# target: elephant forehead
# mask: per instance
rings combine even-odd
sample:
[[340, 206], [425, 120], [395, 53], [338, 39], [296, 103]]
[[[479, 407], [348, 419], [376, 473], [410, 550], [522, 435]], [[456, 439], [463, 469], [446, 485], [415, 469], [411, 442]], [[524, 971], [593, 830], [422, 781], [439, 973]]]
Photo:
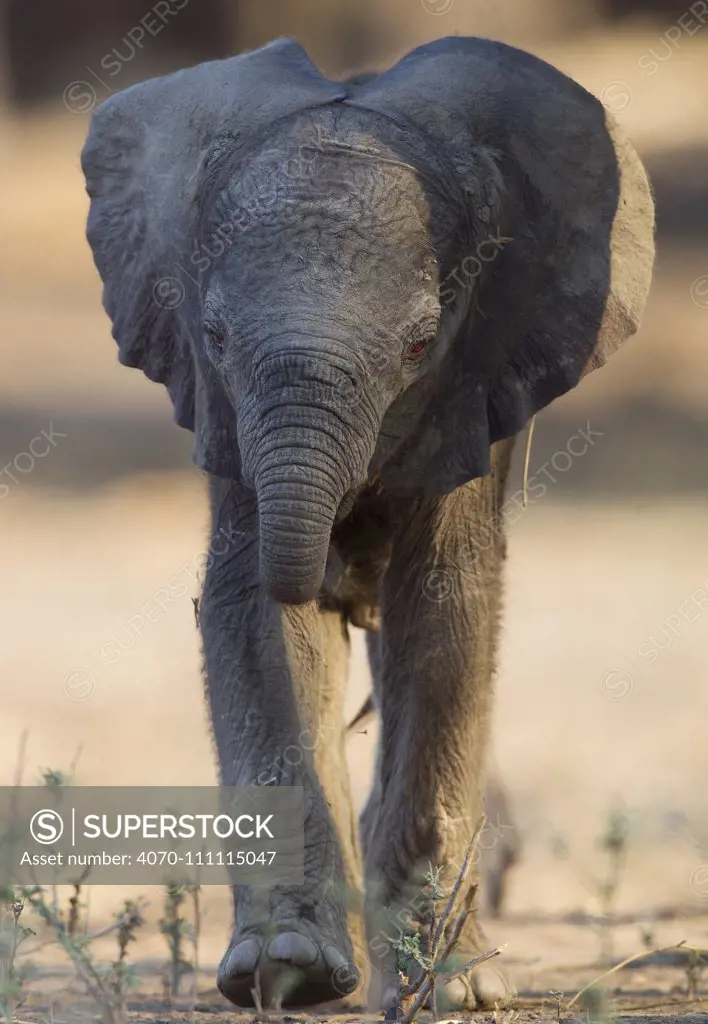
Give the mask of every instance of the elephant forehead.
[[289, 138], [276, 147], [260, 153], [229, 181], [215, 205], [208, 229], [213, 232], [226, 222], [237, 225], [239, 248], [252, 259], [272, 258], [295, 265], [323, 259], [356, 268], [358, 261], [374, 258], [406, 262], [421, 270], [429, 261], [431, 250], [428, 228], [428, 200], [413, 167], [361, 145], [354, 146], [333, 140], [313, 141], [306, 138]]

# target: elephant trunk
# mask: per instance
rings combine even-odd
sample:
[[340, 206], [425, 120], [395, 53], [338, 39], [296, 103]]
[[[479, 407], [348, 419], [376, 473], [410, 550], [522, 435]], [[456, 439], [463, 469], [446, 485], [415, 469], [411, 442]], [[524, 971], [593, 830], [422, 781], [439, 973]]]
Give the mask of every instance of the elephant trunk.
[[316, 599], [324, 578], [332, 529], [338, 514], [365, 480], [380, 426], [380, 416], [363, 385], [366, 375], [359, 372], [351, 356], [331, 343], [329, 354], [324, 343], [305, 353], [301, 342], [298, 351], [276, 350], [273, 356], [261, 360], [253, 385], [240, 404], [239, 438], [245, 477], [254, 486], [258, 500], [260, 537], [260, 578], [270, 596], [283, 604], [299, 604]]
[[316, 599], [324, 577], [331, 532], [339, 505], [347, 489], [341, 478], [341, 470], [331, 462], [302, 449], [285, 447], [279, 450], [279, 459], [265, 472], [258, 474], [255, 481], [259, 510], [260, 536], [260, 575], [269, 595], [281, 603], [298, 604]]

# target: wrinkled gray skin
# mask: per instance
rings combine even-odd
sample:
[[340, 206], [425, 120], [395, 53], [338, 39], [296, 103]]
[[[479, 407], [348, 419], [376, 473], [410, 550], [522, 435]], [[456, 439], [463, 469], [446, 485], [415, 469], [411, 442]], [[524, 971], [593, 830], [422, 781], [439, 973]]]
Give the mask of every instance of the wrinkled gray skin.
[[[504, 909], [510, 871], [519, 862], [522, 851], [521, 838], [501, 773], [490, 750], [487, 754], [485, 780], [483, 785], [485, 824], [477, 843], [480, 897], [479, 908], [484, 915], [496, 918], [501, 917]], [[351, 736], [358, 732], [366, 732], [376, 713], [374, 696], [369, 696], [347, 727], [347, 735]]]
[[[326, 80], [295, 42], [281, 41], [248, 55], [204, 65], [133, 87], [97, 108], [82, 159], [91, 201], [88, 230], [121, 360], [168, 387], [178, 424], [195, 432], [194, 461], [208, 474], [214, 551], [199, 605], [209, 700], [222, 781], [227, 785], [256, 784], [308, 728], [322, 738], [300, 763], [280, 769], [275, 784], [305, 787], [305, 885], [237, 893], [233, 939], [218, 972], [226, 997], [247, 1007], [258, 983], [264, 1004], [309, 1005], [357, 990], [359, 971], [373, 973], [375, 999], [392, 1007], [396, 975], [385, 940], [403, 906], [425, 944], [426, 909], [418, 895], [429, 861], [442, 867], [442, 885], [450, 885], [479, 816], [505, 553], [502, 506], [513, 437], [534, 413], [577, 384], [636, 330], [649, 285], [653, 255], [653, 206], [645, 174], [629, 142], [595, 99], [566, 77], [528, 54], [489, 41], [458, 38], [429, 43], [386, 72], [345, 84]], [[348, 651], [347, 622], [367, 626], [381, 730], [374, 787], [357, 832], [345, 767], [342, 711]], [[440, 1005], [467, 1008], [509, 1000], [501, 974], [484, 967], [440, 991]], [[461, 938], [463, 956], [486, 944], [473, 915]]]

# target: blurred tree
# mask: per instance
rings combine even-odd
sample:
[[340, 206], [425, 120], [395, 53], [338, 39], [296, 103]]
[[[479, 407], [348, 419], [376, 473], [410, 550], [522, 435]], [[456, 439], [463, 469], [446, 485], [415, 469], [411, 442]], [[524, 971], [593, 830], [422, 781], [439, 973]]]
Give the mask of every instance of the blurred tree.
[[[357, 71], [386, 61], [395, 47], [400, 33], [394, 28], [386, 30], [386, 17], [391, 7], [391, 0], [339, 0], [335, 3], [324, 0], [279, 0], [276, 6], [257, 0], [243, 0], [238, 21], [246, 49], [257, 47], [276, 37], [289, 37], [297, 39], [324, 72], [333, 75]], [[418, 0], [408, 0], [412, 17], [426, 15]]]
[[456, 33], [488, 35], [522, 47], [538, 39], [557, 38], [578, 32], [597, 19], [613, 20], [643, 13], [669, 23], [703, 3], [691, 4], [690, 0], [576, 0], [572, 5], [563, 0], [496, 0], [491, 6], [487, 0], [278, 0], [277, 4], [258, 0], [0, 0], [0, 67], [7, 99], [16, 106], [61, 99], [70, 83], [88, 84], [101, 97], [143, 78], [209, 59], [224, 57], [283, 35], [299, 39], [324, 72], [336, 75], [387, 64], [412, 47], [437, 36]]
[[[684, 15], [691, 18], [691, 11], [690, 0], [597, 0], [598, 13], [603, 17], [612, 20], [616, 20], [632, 16], [643, 15], [659, 18], [663, 20], [672, 21]], [[693, 6], [705, 11], [702, 17], [706, 18], [705, 4], [698, 3]]]
[[5, 85], [10, 103], [20, 106], [61, 99], [67, 86], [74, 81], [91, 81], [100, 94], [102, 81], [106, 83], [105, 91], [123, 87], [141, 78], [201, 61], [230, 55], [238, 49], [237, 0], [158, 0], [150, 6], [145, 0], [4, 0], [0, 12], [0, 39], [5, 55]]

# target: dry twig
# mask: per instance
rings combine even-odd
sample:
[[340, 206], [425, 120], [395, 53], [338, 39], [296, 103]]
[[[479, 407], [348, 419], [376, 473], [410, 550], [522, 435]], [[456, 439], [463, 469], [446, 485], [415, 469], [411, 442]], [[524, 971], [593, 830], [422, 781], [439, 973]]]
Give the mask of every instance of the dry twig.
[[469, 884], [462, 898], [462, 905], [450, 931], [449, 938], [445, 941], [445, 936], [451, 916], [467, 878], [473, 855], [486, 820], [483, 814], [467, 847], [461, 867], [439, 921], [436, 922], [435, 901], [433, 900], [428, 957], [429, 966], [420, 965], [422, 969], [418, 978], [412, 983], [401, 987], [401, 999], [412, 1000], [399, 1020], [399, 1024], [411, 1024], [429, 999], [433, 999], [433, 1016], [437, 1019], [435, 1000], [436, 983], [441, 972], [447, 982], [463, 976], [481, 964], [499, 955], [503, 950], [499, 947], [472, 959], [454, 974], [445, 974], [443, 968], [459, 942], [465, 923], [473, 910], [472, 906], [477, 890], [476, 883]]
[[679, 943], [655, 950], [651, 952], [644, 951], [629, 957], [605, 971], [594, 979], [583, 988], [579, 990], [570, 1002], [565, 1006], [568, 1011], [588, 989], [593, 988], [596, 984], [612, 974], [633, 962], [648, 956], [685, 946], [685, 939]]

